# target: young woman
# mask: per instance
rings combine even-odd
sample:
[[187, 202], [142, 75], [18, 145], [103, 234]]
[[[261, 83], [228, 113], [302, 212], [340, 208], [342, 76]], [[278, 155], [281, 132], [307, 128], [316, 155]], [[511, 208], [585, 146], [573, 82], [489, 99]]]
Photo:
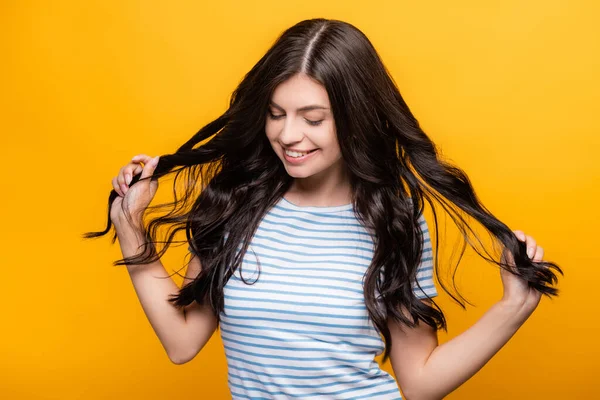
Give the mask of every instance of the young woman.
[[[226, 353], [231, 394], [236, 399], [401, 399], [401, 391], [408, 400], [441, 399], [472, 376], [505, 344], [535, 309], [542, 294], [556, 295], [557, 264], [542, 260], [543, 250], [532, 237], [510, 229], [480, 203], [464, 171], [440, 159], [434, 144], [418, 125], [368, 38], [354, 26], [337, 20], [306, 19], [285, 31], [238, 85], [224, 114], [204, 127], [174, 153], [158, 157], [136, 155], [113, 180], [114, 190], [109, 197], [109, 220], [104, 232], [89, 232], [86, 237], [103, 236], [114, 226], [124, 257], [114, 265], [126, 265], [142, 307], [172, 362], [185, 364], [201, 350], [219, 325]], [[438, 201], [467, 237], [465, 213], [484, 226], [502, 247], [500, 261], [477, 253], [500, 267], [504, 296], [469, 330], [439, 346], [436, 329], [447, 329], [444, 315], [435, 302], [433, 249], [423, 214], [424, 202]], [[185, 230], [192, 255], [181, 290], [169, 276], [159, 260], [180, 230]], [[149, 206], [157, 188], [157, 178], [174, 173], [176, 187], [183, 173], [184, 194], [168, 205]], [[380, 369], [374, 358], [380, 354], [391, 361], [397, 380]], [[160, 207], [171, 212], [146, 222], [146, 211]], [[157, 240], [159, 226], [169, 226], [167, 240]]]

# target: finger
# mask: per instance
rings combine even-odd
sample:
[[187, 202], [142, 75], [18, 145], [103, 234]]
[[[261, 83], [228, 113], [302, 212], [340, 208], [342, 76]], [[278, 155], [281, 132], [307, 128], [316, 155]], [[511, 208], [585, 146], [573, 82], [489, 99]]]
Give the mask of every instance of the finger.
[[124, 178], [124, 183], [128, 186], [130, 185], [133, 176], [139, 174], [143, 169], [142, 165], [130, 163], [125, 168], [123, 172]]
[[538, 261], [542, 261], [544, 253], [544, 249], [541, 246], [537, 246], [537, 248], [535, 254], [533, 258], [533, 261], [540, 262]]
[[117, 177], [114, 177], [112, 180], [112, 184], [114, 189], [119, 195], [123, 197], [123, 194], [120, 189], [119, 185], [117, 181]]
[[131, 162], [121, 169], [118, 178], [119, 187], [122, 188], [121, 190], [126, 193], [130, 184], [132, 180], [132, 176], [139, 173], [143, 170], [143, 167], [139, 165], [141, 163], [146, 164], [153, 158], [149, 156], [144, 154], [139, 154], [131, 158]]
[[122, 167], [119, 172], [119, 173], [117, 177], [117, 183], [123, 196], [127, 193], [128, 189], [129, 189], [127, 183], [126, 185], [125, 173], [126, 167]]
[[537, 244], [534, 238], [528, 235], [527, 234], [526, 244], [527, 250], [527, 254], [530, 259], [535, 255]]
[[124, 175], [123, 171], [124, 172], [125, 167], [121, 167], [118, 173], [117, 177], [117, 181], [119, 185], [120, 186], [125, 183]]
[[157, 165], [159, 160], [159, 156], [157, 156], [153, 158], [147, 163], [146, 163], [142, 171], [142, 173], [140, 179], [146, 178], [147, 177], [152, 176], [153, 173]]
[[141, 154], [133, 157], [131, 161], [137, 163], [142, 162], [145, 164], [151, 160], [153, 158], [145, 154]]
[[521, 241], [525, 241], [526, 240], [526, 236], [523, 231], [519, 230], [514, 230], [513, 232], [517, 238]]

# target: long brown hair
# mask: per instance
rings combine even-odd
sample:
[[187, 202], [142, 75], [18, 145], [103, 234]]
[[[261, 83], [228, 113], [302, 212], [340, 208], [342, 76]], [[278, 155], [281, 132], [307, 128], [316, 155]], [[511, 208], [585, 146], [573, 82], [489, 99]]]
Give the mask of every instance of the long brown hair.
[[[147, 226], [148, 244], [140, 254], [120, 260], [114, 265], [151, 263], [162, 256], [178, 231], [185, 230], [191, 248], [202, 260], [202, 273], [192, 281], [184, 284], [179, 294], [168, 300], [179, 308], [194, 302], [211, 304], [217, 319], [224, 308], [223, 288], [234, 271], [239, 267], [250, 240], [266, 212], [286, 193], [292, 181], [266, 138], [265, 121], [271, 96], [276, 86], [298, 73], [306, 74], [322, 84], [329, 96], [342, 155], [350, 173], [355, 213], [361, 222], [375, 232], [375, 251], [364, 281], [365, 304], [372, 319], [386, 341], [384, 361], [388, 358], [392, 343], [386, 320], [388, 316], [412, 327], [419, 319], [432, 327], [447, 329], [444, 314], [434, 301], [430, 307], [417, 299], [412, 289], [423, 246], [421, 229], [417, 221], [427, 201], [433, 210], [437, 231], [436, 201], [450, 215], [466, 239], [471, 229], [462, 214], [470, 216], [483, 225], [493, 238], [512, 253], [520, 277], [527, 281], [530, 287], [548, 296], [557, 295], [555, 270], [563, 274], [557, 265], [548, 261], [534, 262], [527, 257], [524, 243], [519, 241], [508, 227], [482, 205], [464, 171], [442, 159], [435, 145], [419, 126], [370, 41], [361, 31], [349, 23], [321, 18], [302, 21], [283, 32], [267, 52], [246, 75], [232, 94], [229, 107], [222, 115], [202, 128], [173, 154], [162, 155], [152, 180], [175, 172], [175, 186], [182, 173], [188, 185], [182, 197], [169, 204], [157, 206], [171, 210], [166, 215], [151, 219]], [[164, 249], [156, 250], [158, 227], [169, 226]], [[104, 231], [86, 233], [87, 238], [102, 236], [111, 231], [110, 217]], [[480, 256], [502, 268], [509, 266], [482, 254], [467, 240]], [[445, 291], [464, 307], [462, 301], [449, 292], [442, 280], [438, 279]], [[386, 309], [381, 309], [375, 296], [377, 288]], [[109, 212], [117, 194], [113, 189], [109, 198]], [[405, 317], [400, 311], [401, 304], [409, 310], [411, 318]], [[437, 260], [438, 246], [436, 241], [435, 274], [439, 271]], [[383, 279], [378, 279], [383, 268]]]

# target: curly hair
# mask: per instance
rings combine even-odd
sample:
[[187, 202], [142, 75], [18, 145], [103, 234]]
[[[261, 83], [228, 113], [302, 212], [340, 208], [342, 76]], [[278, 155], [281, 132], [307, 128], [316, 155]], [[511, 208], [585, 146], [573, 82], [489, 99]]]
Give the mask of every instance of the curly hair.
[[[374, 232], [374, 254], [364, 278], [364, 298], [369, 315], [387, 343], [383, 361], [389, 358], [392, 342], [385, 318], [390, 317], [412, 327], [420, 320], [437, 329], [447, 329], [443, 312], [434, 301], [431, 306], [417, 299], [412, 289], [423, 247], [422, 232], [418, 220], [427, 201], [433, 210], [437, 229], [436, 201], [450, 215], [466, 240], [480, 256], [502, 268], [509, 269], [509, 265], [480, 253], [470, 241], [467, 230], [474, 234], [464, 217], [469, 216], [485, 227], [493, 239], [512, 254], [516, 265], [516, 273], [534, 289], [548, 296], [557, 295], [555, 270], [563, 274], [557, 264], [546, 261], [534, 262], [527, 257], [525, 246], [508, 227], [483, 206], [465, 172], [442, 158], [434, 143], [420, 127], [369, 39], [353, 25], [337, 20], [317, 18], [300, 22], [284, 31], [266, 53], [245, 76], [232, 94], [228, 109], [220, 116], [203, 127], [173, 154], [162, 155], [151, 180], [175, 173], [174, 201], [146, 209], [169, 209], [168, 214], [149, 220], [146, 231], [147, 242], [140, 254], [117, 261], [115, 265], [150, 263], [160, 258], [179, 231], [184, 230], [191, 248], [200, 258], [203, 270], [194, 280], [184, 284], [177, 295], [169, 299], [175, 307], [183, 307], [195, 301], [201, 304], [209, 303], [218, 319], [224, 308], [224, 286], [241, 263], [249, 243], [263, 216], [288, 190], [293, 180], [287, 173], [266, 137], [265, 126], [270, 98], [278, 85], [296, 74], [305, 74], [323, 85], [329, 96], [342, 156], [349, 172], [355, 213], [360, 222]], [[154, 245], [160, 226], [169, 226], [164, 248], [158, 251]], [[436, 242], [435, 272], [444, 290], [464, 308], [463, 302], [452, 295], [439, 277]], [[111, 230], [110, 216], [105, 231], [85, 233], [86, 238], [103, 236]], [[180, 199], [175, 187], [183, 173], [185, 190]], [[112, 202], [119, 195], [113, 190], [109, 197], [109, 216]], [[411, 319], [400, 313], [400, 306], [406, 307]], [[139, 175], [133, 178], [132, 185], [139, 180]]]

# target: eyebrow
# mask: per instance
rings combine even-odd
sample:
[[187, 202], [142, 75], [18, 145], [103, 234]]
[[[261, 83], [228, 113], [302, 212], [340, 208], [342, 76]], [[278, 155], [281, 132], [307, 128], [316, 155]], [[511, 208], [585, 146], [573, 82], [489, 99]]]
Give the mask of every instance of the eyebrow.
[[[314, 105], [310, 105], [299, 108], [295, 111], [303, 112], [301, 111], [320, 110], [327, 110], [330, 108], [321, 105], [313, 104]], [[276, 102], [271, 101], [270, 104], [281, 111], [285, 111], [282, 107], [275, 103]]]

